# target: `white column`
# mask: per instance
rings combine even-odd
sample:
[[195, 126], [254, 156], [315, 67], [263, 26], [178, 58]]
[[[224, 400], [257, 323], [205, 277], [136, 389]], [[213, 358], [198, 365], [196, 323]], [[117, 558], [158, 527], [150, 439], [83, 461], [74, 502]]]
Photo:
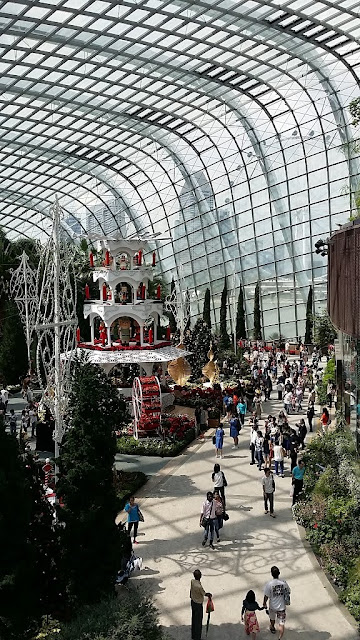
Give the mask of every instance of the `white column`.
[[158, 327], [156, 318], [154, 318], [154, 325], [153, 332], [154, 336], [153, 337], [154, 345], [158, 342], [157, 337], [157, 329]]
[[107, 338], [108, 346], [111, 346], [111, 337], [110, 328], [111, 330], [110, 326], [105, 327], [107, 328]]
[[92, 318], [90, 322], [91, 336], [91, 343], [94, 344], [95, 336], [95, 329], [94, 324], [95, 318]]
[[143, 326], [142, 324], [138, 325], [140, 326], [140, 346], [143, 346], [144, 335]]

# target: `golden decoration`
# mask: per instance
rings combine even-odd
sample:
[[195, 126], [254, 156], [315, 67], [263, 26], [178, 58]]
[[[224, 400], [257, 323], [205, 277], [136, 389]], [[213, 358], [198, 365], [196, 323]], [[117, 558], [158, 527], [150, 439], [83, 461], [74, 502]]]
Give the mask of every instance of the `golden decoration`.
[[212, 386], [219, 378], [219, 369], [218, 365], [214, 361], [214, 354], [211, 346], [208, 354], [209, 362], [204, 365], [202, 372], [210, 381]]
[[[169, 362], [167, 367], [169, 375], [171, 376], [175, 383], [181, 386], [185, 386], [192, 373], [191, 367], [187, 360], [183, 357], [180, 357], [175, 360]], [[180, 344], [176, 346], [179, 349], [184, 349], [184, 344]]]

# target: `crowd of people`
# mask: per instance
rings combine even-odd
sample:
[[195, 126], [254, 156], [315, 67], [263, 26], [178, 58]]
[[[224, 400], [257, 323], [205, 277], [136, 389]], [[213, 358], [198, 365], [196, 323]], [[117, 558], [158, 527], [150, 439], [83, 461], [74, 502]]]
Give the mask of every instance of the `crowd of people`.
[[[275, 500], [276, 478], [291, 477], [290, 496], [294, 505], [302, 493], [306, 468], [302, 456], [308, 434], [315, 430], [314, 420], [317, 385], [321, 378], [321, 357], [315, 350], [311, 357], [303, 347], [297, 359], [290, 359], [285, 352], [274, 353], [256, 349], [249, 357], [251, 372], [250, 382], [239, 379], [236, 389], [223, 391], [223, 421], [216, 429], [213, 439], [216, 459], [224, 459], [224, 445], [227, 427], [233, 443], [231, 448], [238, 449], [242, 431], [249, 432], [250, 466], [255, 465], [264, 474], [260, 478], [265, 515], [275, 518]], [[246, 633], [254, 640], [260, 628], [255, 611], [265, 609], [269, 616], [269, 630], [274, 635], [277, 626], [280, 640], [284, 634], [286, 615], [286, 606], [290, 597], [290, 589], [286, 582], [279, 578], [280, 572], [274, 565], [271, 569], [272, 580], [265, 585], [263, 607], [258, 605], [254, 591], [250, 590], [245, 597], [241, 614]], [[211, 475], [212, 487], [207, 493], [201, 508], [199, 525], [204, 529], [202, 541], [203, 548], [209, 543], [209, 549], [215, 549], [215, 544], [220, 542], [221, 530], [229, 516], [226, 510], [226, 476], [217, 461]], [[203, 599], [212, 596], [201, 587], [201, 572], [197, 570], [191, 583], [192, 631], [192, 640], [201, 640]], [[266, 415], [264, 410], [276, 384], [278, 410]], [[319, 416], [321, 431], [326, 431], [330, 423], [329, 411], [325, 406]], [[328, 401], [334, 402], [334, 389], [330, 386]]]

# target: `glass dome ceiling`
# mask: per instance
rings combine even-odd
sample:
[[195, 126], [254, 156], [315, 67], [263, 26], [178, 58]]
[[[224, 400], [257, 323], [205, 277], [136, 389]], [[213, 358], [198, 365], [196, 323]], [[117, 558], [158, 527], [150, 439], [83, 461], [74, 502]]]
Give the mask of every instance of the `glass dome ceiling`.
[[359, 5], [355, 0], [304, 0], [196, 2], [150, 0], [146, 1], [22, 0], [18, 2], [0, 2], [0, 169], [1, 175], [0, 224], [11, 238], [23, 235], [44, 240], [50, 229], [49, 208], [57, 194], [64, 213], [64, 230], [72, 236], [87, 232], [110, 233], [119, 228], [128, 233], [161, 233], [161, 267], [166, 278], [181, 276], [192, 291], [194, 313], [200, 311], [205, 287], [211, 286], [216, 315], [225, 274], [233, 291], [229, 309], [232, 322], [239, 283], [244, 284], [249, 328], [252, 322], [252, 299], [256, 281], [261, 283], [263, 320], [268, 336], [281, 333], [294, 336], [303, 333], [308, 284], [313, 284], [318, 305], [326, 298], [326, 270], [323, 258], [313, 254], [313, 243], [349, 218], [350, 193], [358, 189], [358, 157], [351, 144], [353, 136], [346, 107], [359, 93], [360, 34]]

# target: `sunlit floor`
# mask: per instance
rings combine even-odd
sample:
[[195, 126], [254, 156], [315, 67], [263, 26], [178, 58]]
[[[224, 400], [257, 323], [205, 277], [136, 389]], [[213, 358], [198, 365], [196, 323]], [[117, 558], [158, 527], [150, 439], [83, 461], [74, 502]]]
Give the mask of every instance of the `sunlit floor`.
[[[247, 637], [240, 619], [242, 601], [249, 588], [254, 590], [261, 606], [263, 595], [263, 585], [270, 577], [270, 568], [274, 563], [280, 568], [282, 577], [288, 581], [292, 591], [291, 604], [288, 608], [285, 638], [292, 640], [341, 640], [358, 638], [358, 634], [313, 557], [305, 549], [291, 511], [289, 462], [285, 466], [285, 478], [276, 478], [275, 510], [276, 520], [264, 515], [261, 481], [262, 474], [255, 465], [250, 467], [248, 419], [241, 433], [239, 450], [233, 450], [227, 424], [222, 467], [227, 479], [227, 508], [230, 518], [221, 531], [221, 541], [214, 550], [201, 547], [203, 531], [199, 525], [200, 510], [207, 490], [212, 489], [211, 475], [215, 461], [214, 449], [209, 435], [203, 444], [196, 443], [183, 455], [171, 462], [148, 482], [139, 497], [145, 521], [140, 527], [136, 553], [143, 557], [146, 569], [133, 581], [140, 580], [154, 597], [161, 615], [161, 622], [175, 640], [190, 640], [190, 602], [189, 595], [190, 579], [195, 568], [201, 568], [203, 587], [213, 593], [215, 610], [211, 615], [208, 639], [230, 640]], [[272, 637], [268, 628], [268, 617], [261, 611], [258, 615], [261, 630], [258, 636], [259, 640]], [[283, 403], [273, 401], [265, 404], [263, 414], [278, 413]], [[292, 424], [299, 418], [297, 414], [291, 417]]]

